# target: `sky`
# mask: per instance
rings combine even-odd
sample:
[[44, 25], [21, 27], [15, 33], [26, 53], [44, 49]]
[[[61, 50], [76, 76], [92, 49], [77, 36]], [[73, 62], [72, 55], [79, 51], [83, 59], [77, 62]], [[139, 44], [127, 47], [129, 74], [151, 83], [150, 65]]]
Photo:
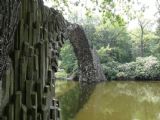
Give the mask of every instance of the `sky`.
[[[146, 6], [147, 6], [149, 7], [145, 10], [144, 17], [144, 18], [152, 22], [153, 23], [155, 23], [151, 25], [150, 24], [150, 29], [155, 30], [155, 29], [157, 25], [156, 23], [155, 25], [157, 19], [157, 15], [155, 15], [157, 11], [156, 0], [140, 0], [140, 2]], [[130, 30], [134, 29], [138, 27], [138, 23], [137, 20], [133, 20], [131, 21], [130, 21], [128, 25], [128, 29]], [[44, 0], [44, 4], [50, 7], [52, 7], [52, 3], [51, 0], [47, 0], [47, 1]], [[82, 16], [84, 15], [82, 14], [86, 14], [82, 12], [84, 12], [81, 8], [72, 8], [76, 10], [77, 9], [79, 15], [80, 14]], [[137, 3], [134, 7], [135, 11], [137, 9], [139, 9], [140, 5], [138, 4]], [[91, 6], [89, 1], [91, 0], [83, 0], [81, 1], [87, 2], [88, 5]], [[75, 2], [78, 0], [68, 0], [71, 2]], [[133, 0], [136, 1], [138, 0]]]
[[[151, 21], [151, 22], [156, 23], [157, 18], [158, 16], [158, 14], [156, 14], [157, 12], [156, 0], [141, 0], [141, 2], [147, 6], [148, 6], [148, 7], [145, 12], [144, 14], [144, 18], [145, 18]], [[137, 20], [133, 20], [132, 22], [131, 20], [128, 26], [129, 29], [133, 29], [137, 27], [138, 27], [138, 23]], [[153, 24], [149, 27], [153, 30], [155, 30], [155, 29], [157, 25], [158, 24], [154, 24], [153, 26]], [[136, 7], [138, 7], [137, 5]]]
[[52, 7], [52, 1], [50, 0], [43, 0], [45, 5], [49, 7]]

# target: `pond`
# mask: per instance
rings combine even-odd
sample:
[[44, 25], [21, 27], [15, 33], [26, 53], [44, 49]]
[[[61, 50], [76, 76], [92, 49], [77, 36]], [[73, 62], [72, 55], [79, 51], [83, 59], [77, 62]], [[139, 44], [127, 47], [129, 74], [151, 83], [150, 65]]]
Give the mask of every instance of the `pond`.
[[[160, 82], [134, 82], [126, 81], [118, 82], [114, 81], [114, 82], [103, 83], [97, 84], [93, 92], [86, 103], [84, 104], [83, 108], [77, 111], [73, 119], [72, 120], [160, 120]], [[63, 119], [66, 120], [70, 120], [72, 119]]]

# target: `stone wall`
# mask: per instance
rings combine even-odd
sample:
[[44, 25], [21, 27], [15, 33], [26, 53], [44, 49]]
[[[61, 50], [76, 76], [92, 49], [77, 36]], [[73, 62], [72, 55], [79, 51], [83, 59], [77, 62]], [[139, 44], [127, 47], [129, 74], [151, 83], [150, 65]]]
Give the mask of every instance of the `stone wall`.
[[[2, 77], [2, 92], [0, 93], [2, 97], [1, 101], [0, 110], [0, 116], [2, 120], [53, 120], [57, 119], [59, 114], [57, 110], [57, 101], [53, 99], [54, 95], [55, 87], [54, 83], [55, 79], [54, 73], [57, 72], [58, 66], [58, 62], [59, 52], [61, 47], [64, 42], [64, 33], [66, 34], [67, 27], [70, 25], [63, 17], [60, 13], [52, 8], [50, 9], [43, 5], [43, 0], [0, 0], [0, 67], [0, 80]], [[90, 83], [100, 81], [106, 79], [98, 73], [103, 73], [101, 69], [96, 69], [101, 66], [97, 64], [98, 60], [95, 56], [91, 49], [88, 41], [82, 28], [78, 27], [77, 28], [70, 30], [69, 38], [74, 48], [74, 50], [78, 60], [79, 68], [81, 72], [82, 78], [81, 77], [82, 82], [86, 82]]]
[[[63, 36], [62, 34], [65, 22], [61, 14], [54, 10], [55, 9], [50, 9], [44, 6], [42, 0], [22, 0], [19, 9], [19, 18], [17, 27], [16, 32], [12, 31], [14, 35], [13, 43], [10, 47], [14, 48], [8, 53], [7, 53], [9, 58], [11, 62], [9, 66], [5, 71], [2, 78], [2, 93], [1, 108], [2, 112], [1, 119], [6, 120], [54, 120], [55, 108], [55, 101], [53, 100], [55, 87], [54, 84], [55, 79], [54, 74], [57, 71], [59, 51], [62, 46], [63, 42]], [[11, 15], [12, 13], [10, 7], [14, 6], [14, 0], [10, 0], [7, 4], [9, 4], [8, 9]]]
[[91, 46], [88, 39], [87, 38], [83, 29], [80, 25], [74, 24], [73, 24], [69, 27], [68, 28], [67, 33], [74, 50], [76, 56], [78, 61], [78, 64], [80, 72], [80, 81], [91, 84], [89, 83], [95, 83], [106, 80], [103, 70], [101, 66], [99, 58], [96, 52]]

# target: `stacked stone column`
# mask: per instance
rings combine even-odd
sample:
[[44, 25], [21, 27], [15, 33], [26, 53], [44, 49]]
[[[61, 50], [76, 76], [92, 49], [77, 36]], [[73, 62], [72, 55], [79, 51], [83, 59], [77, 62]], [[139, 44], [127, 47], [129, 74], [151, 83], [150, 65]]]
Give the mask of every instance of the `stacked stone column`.
[[14, 43], [14, 47], [13, 51], [10, 56], [12, 63], [11, 67], [6, 71], [3, 77], [2, 88], [3, 93], [2, 98], [3, 111], [2, 116], [2, 120], [55, 120], [56, 118], [54, 117], [55, 109], [53, 111], [54, 101], [54, 95], [55, 87], [54, 83], [55, 79], [54, 74], [57, 70], [58, 63], [57, 60], [59, 55], [59, 51], [62, 46], [63, 42], [62, 28], [65, 24], [62, 15], [53, 9], [50, 9], [44, 6], [42, 0], [21, 0], [20, 13], [19, 20], [17, 29], [15, 34]]

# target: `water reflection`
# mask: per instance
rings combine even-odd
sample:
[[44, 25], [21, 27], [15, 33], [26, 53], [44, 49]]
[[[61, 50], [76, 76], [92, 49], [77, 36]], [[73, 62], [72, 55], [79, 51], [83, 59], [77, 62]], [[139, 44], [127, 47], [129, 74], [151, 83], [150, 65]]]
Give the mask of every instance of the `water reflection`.
[[76, 116], [74, 120], [160, 120], [160, 83], [158, 82], [111, 82], [109, 83], [102, 83], [97, 85], [94, 91], [85, 105], [79, 112]]
[[61, 115], [62, 120], [74, 120], [75, 115], [78, 113], [78, 112], [88, 100], [90, 95], [91, 95], [94, 89], [95, 85], [96, 84], [79, 84], [75, 82], [71, 81], [57, 81], [56, 84], [56, 96], [59, 100], [60, 101]]
[[57, 82], [56, 80], [56, 96], [58, 99], [60, 103], [61, 113], [61, 120], [75, 120], [73, 119], [77, 112], [78, 112], [79, 108], [79, 98], [80, 100], [79, 95], [80, 95], [79, 90], [79, 85], [76, 83], [72, 81], [62, 81], [58, 80]]

